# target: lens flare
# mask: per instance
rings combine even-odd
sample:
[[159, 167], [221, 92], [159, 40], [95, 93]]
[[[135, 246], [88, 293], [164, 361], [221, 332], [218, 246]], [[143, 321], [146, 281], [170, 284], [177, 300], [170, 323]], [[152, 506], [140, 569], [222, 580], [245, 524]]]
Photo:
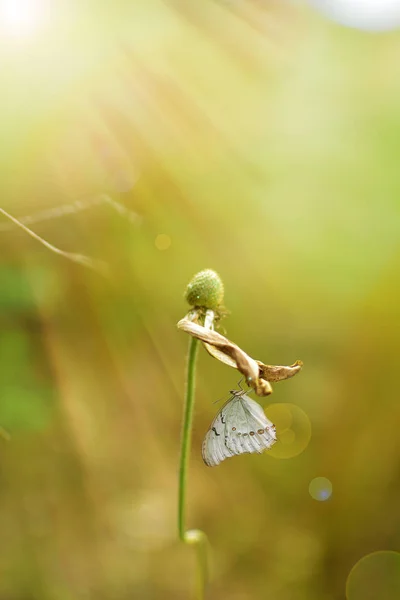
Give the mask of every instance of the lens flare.
[[310, 420], [306, 413], [296, 405], [287, 403], [281, 404], [272, 404], [265, 408], [266, 417], [275, 424], [278, 440], [267, 453], [271, 456], [280, 459], [292, 458], [302, 453], [308, 445], [311, 438], [311, 425]]
[[346, 583], [346, 596], [347, 600], [366, 600], [367, 598], [383, 600], [398, 600], [400, 597], [400, 553], [393, 551], [378, 551], [365, 556], [359, 560], [351, 570]]
[[0, 30], [6, 36], [18, 38], [23, 38], [32, 35], [44, 22], [46, 15], [46, 7], [43, 0], [3, 0], [0, 9]]

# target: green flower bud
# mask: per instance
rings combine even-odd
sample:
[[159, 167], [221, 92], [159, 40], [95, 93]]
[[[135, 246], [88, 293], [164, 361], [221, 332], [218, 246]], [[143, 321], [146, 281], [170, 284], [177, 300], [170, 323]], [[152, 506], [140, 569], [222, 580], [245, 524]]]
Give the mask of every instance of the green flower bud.
[[202, 307], [215, 310], [222, 303], [224, 295], [224, 287], [222, 281], [219, 276], [214, 270], [206, 269], [196, 274], [188, 285], [185, 294], [185, 298], [189, 305], [196, 307]]

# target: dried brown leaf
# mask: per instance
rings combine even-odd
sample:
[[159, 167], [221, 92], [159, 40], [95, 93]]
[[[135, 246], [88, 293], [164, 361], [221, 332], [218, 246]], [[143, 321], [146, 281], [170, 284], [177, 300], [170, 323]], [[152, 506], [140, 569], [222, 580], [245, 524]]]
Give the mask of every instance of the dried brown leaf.
[[243, 374], [247, 382], [255, 391], [258, 396], [265, 396], [272, 393], [272, 388], [269, 381], [279, 381], [295, 375], [301, 368], [302, 363], [299, 361], [293, 365], [288, 367], [282, 366], [272, 366], [266, 365], [252, 358], [248, 355], [238, 346], [220, 334], [197, 323], [185, 317], [178, 324], [178, 328], [201, 340], [209, 354], [227, 365], [237, 369]]

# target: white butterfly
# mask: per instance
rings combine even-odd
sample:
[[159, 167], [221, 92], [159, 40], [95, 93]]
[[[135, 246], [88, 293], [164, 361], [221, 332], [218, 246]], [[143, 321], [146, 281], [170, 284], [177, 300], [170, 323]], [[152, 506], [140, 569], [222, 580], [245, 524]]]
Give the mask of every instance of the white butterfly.
[[227, 458], [244, 453], [260, 453], [269, 448], [277, 441], [275, 425], [267, 419], [261, 406], [246, 395], [246, 391], [239, 391], [231, 390], [232, 397], [226, 402], [213, 421], [204, 439], [202, 447], [202, 456], [206, 466], [216, 466]]

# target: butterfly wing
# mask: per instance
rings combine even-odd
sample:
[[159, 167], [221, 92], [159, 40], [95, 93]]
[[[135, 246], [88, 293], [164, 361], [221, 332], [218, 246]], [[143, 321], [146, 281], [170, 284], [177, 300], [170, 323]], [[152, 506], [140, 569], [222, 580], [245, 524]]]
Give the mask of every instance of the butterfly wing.
[[226, 459], [238, 454], [260, 452], [271, 447], [276, 441], [275, 427], [266, 417], [261, 406], [244, 394], [236, 394], [223, 406], [213, 421], [203, 441], [202, 454], [205, 464], [209, 466], [216, 466]]
[[238, 404], [233, 411], [229, 413], [226, 419], [226, 446], [236, 454], [249, 453], [260, 453], [269, 448], [277, 441], [275, 427], [272, 422], [268, 420], [261, 406], [246, 395], [241, 395], [238, 399]]
[[234, 452], [227, 447], [225, 443], [225, 437], [226, 411], [230, 404], [237, 399], [234, 397], [229, 399], [221, 409], [211, 424], [210, 427], [205, 436], [202, 447], [202, 456], [204, 461], [207, 466], [216, 466], [226, 458], [234, 456]]

